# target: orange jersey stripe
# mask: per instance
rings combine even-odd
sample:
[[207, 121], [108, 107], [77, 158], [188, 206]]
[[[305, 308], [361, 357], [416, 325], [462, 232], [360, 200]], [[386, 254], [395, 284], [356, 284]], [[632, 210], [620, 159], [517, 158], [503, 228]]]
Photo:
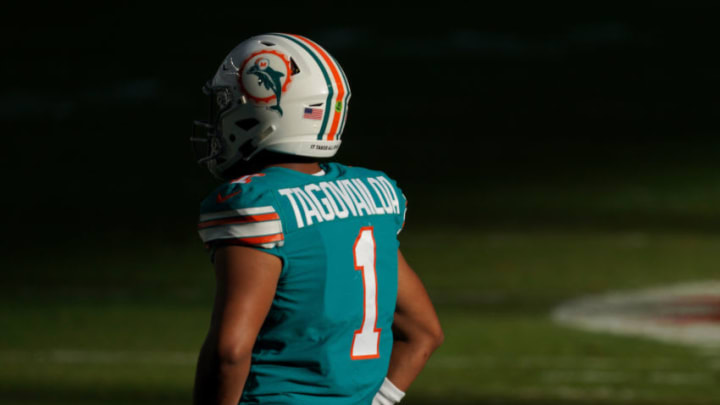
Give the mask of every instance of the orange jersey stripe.
[[203, 222], [198, 225], [198, 229], [202, 229], [214, 226], [220, 225], [237, 224], [241, 224], [255, 222], [260, 222], [279, 219], [279, 215], [276, 213], [267, 213], [269, 214], [253, 215], [243, 216], [227, 218], [220, 219]]
[[215, 240], [211, 242], [205, 244], [205, 247], [208, 248], [214, 244], [219, 245], [248, 245], [246, 244], [254, 245], [282, 241], [284, 240], [284, 236], [281, 232], [277, 234], [257, 237], [240, 238], [222, 239]]
[[[336, 108], [337, 102], [343, 100], [345, 93], [345, 89], [337, 67], [326, 52], [316, 44], [308, 39], [298, 35], [290, 35], [302, 41], [312, 47], [324, 60], [330, 69], [335, 82], [338, 88], [338, 94], [334, 105], [330, 106], [326, 106], [326, 108], [332, 108], [334, 112], [331, 127], [328, 133], [328, 140], [333, 140], [338, 130], [342, 110], [338, 111]], [[346, 108], [346, 106], [342, 106], [342, 108]]]
[[284, 235], [281, 233], [265, 236], [256, 237], [242, 238], [236, 239], [239, 241], [250, 244], [260, 244], [272, 242], [280, 241], [284, 240]]

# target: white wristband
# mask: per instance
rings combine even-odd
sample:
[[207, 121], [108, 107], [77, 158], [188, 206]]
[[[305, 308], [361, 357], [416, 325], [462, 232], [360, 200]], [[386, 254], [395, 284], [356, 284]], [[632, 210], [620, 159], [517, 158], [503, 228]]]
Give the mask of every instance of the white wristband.
[[384, 381], [379, 390], [375, 396], [373, 400], [372, 405], [393, 405], [399, 403], [406, 394], [398, 388], [386, 377]]

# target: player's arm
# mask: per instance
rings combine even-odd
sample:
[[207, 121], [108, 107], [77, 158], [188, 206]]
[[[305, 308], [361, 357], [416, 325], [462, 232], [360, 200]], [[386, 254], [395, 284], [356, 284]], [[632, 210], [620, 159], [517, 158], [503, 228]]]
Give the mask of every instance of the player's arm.
[[[425, 365], [430, 356], [443, 342], [444, 336], [441, 326], [432, 303], [421, 281], [403, 257], [402, 253], [398, 249], [398, 292], [396, 308], [393, 324], [394, 341], [387, 378], [394, 387], [402, 391], [406, 391]], [[382, 389], [388, 389], [385, 383]]]
[[252, 248], [240, 246], [226, 246], [218, 248], [215, 254], [216, 292], [210, 328], [201, 350], [197, 365], [194, 392], [194, 404], [235, 405], [239, 402], [250, 367], [252, 349], [259, 331], [270, 309], [282, 267], [282, 261], [277, 257]]

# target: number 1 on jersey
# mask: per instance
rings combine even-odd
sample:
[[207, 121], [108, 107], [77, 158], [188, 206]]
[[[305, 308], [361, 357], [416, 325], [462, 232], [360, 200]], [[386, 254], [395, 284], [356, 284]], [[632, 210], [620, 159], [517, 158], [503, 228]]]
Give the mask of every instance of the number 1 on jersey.
[[376, 244], [372, 227], [362, 227], [353, 247], [354, 265], [356, 271], [361, 271], [363, 279], [363, 322], [360, 329], [355, 332], [351, 349], [351, 359], [355, 360], [377, 358], [379, 357], [380, 329], [377, 329], [377, 317], [378, 313], [377, 300], [376, 249]]

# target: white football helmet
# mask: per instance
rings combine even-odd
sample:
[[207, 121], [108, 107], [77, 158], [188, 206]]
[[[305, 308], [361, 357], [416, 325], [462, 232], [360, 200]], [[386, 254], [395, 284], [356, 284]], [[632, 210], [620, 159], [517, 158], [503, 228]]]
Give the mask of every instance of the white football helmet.
[[205, 164], [214, 175], [222, 178], [224, 172], [242, 159], [248, 160], [262, 150], [302, 156], [323, 158], [335, 155], [341, 143], [341, 137], [347, 116], [348, 104], [351, 94], [347, 79], [342, 69], [332, 56], [315, 42], [298, 35], [274, 33], [251, 37], [238, 45], [227, 55], [214, 76], [202, 89], [211, 97], [210, 119], [206, 122], [195, 120], [195, 128], [206, 128], [205, 133], [190, 139], [199, 149], [199, 163]]

